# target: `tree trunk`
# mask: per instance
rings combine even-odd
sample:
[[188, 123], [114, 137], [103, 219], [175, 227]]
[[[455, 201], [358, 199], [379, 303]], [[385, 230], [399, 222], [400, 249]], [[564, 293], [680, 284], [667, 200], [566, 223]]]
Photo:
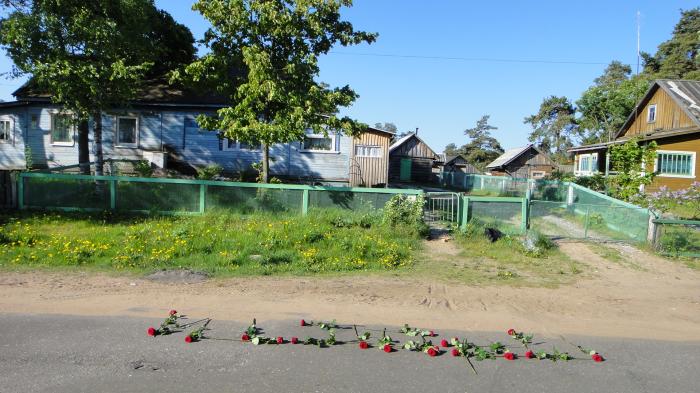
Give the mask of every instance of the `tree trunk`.
[[102, 140], [102, 118], [101, 111], [97, 111], [93, 116], [94, 126], [95, 165], [95, 175], [100, 176], [104, 175], [103, 167], [104, 167], [103, 155]]
[[80, 173], [85, 175], [89, 175], [91, 173], [89, 147], [89, 123], [87, 119], [79, 120], [78, 127], [78, 141], [79, 159], [79, 163]]
[[269, 145], [265, 144], [262, 145], [263, 154], [262, 171], [261, 178], [261, 182], [264, 183], [268, 183], [269, 181]]

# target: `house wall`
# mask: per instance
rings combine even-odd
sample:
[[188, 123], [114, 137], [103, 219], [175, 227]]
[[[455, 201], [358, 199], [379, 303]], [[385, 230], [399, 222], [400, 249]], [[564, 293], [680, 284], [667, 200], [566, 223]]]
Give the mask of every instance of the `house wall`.
[[533, 172], [544, 172], [544, 176], [551, 174], [555, 167], [549, 158], [541, 154], [536, 150], [531, 148], [510, 163], [504, 168], [496, 168], [490, 170], [491, 174], [499, 176], [504, 175], [510, 176], [516, 178], [533, 178]]
[[672, 190], [687, 189], [694, 181], [700, 181], [700, 133], [696, 133], [677, 137], [660, 139], [656, 140], [658, 145], [657, 150], [681, 151], [686, 152], [695, 152], [695, 176], [692, 178], [670, 177], [660, 175], [655, 177], [652, 183], [645, 188], [645, 192], [656, 192], [661, 186], [665, 186]]
[[[646, 104], [638, 113], [636, 118], [630, 126], [619, 136], [631, 136], [638, 135], [660, 130], [667, 130], [690, 127], [696, 127], [694, 123], [667, 93], [662, 88], [658, 88]], [[648, 107], [656, 103], [656, 120], [651, 123], [647, 122]]]
[[411, 170], [411, 181], [418, 182], [430, 182], [432, 178], [432, 168], [436, 155], [430, 147], [414, 136], [399, 146], [390, 153], [389, 164], [389, 177], [390, 181], [399, 181], [400, 177], [401, 159], [411, 159], [412, 163]]
[[[391, 141], [391, 135], [386, 133], [369, 130], [358, 137], [353, 139], [353, 144], [351, 149], [350, 168], [350, 186], [358, 186], [362, 185], [370, 187], [380, 185], [386, 185], [388, 182], [389, 160], [389, 148]], [[381, 149], [381, 157], [359, 157], [355, 156], [355, 145], [379, 146]]]
[[[217, 132], [200, 129], [194, 118], [202, 112], [188, 111], [165, 111], [145, 109], [107, 111], [103, 116], [103, 151], [105, 159], [125, 159], [136, 160], [143, 159], [143, 151], [168, 151], [172, 160], [192, 166], [203, 166], [217, 164], [232, 172], [250, 171], [252, 164], [262, 160], [261, 150], [224, 150]], [[0, 143], [0, 169], [25, 169], [25, 140], [31, 150], [34, 168], [74, 165], [78, 163], [77, 129], [74, 133], [72, 145], [67, 146], [50, 144], [51, 113], [60, 108], [47, 105], [25, 107], [0, 108], [0, 117], [13, 119], [15, 132], [13, 143]], [[334, 152], [303, 152], [301, 143], [278, 144], [271, 147], [271, 175], [302, 180], [322, 180], [336, 182], [349, 182], [349, 163], [352, 150], [352, 138], [336, 133]], [[117, 115], [138, 116], [138, 145], [135, 149], [115, 146]], [[95, 161], [92, 127], [90, 137], [91, 160]], [[36, 117], [36, 127], [31, 127], [32, 117]]]

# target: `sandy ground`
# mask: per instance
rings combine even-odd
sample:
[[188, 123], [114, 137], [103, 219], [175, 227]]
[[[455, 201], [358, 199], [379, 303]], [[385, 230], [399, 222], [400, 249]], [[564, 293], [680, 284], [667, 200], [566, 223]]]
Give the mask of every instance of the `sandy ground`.
[[[442, 282], [400, 279], [388, 277], [306, 278], [252, 278], [218, 279], [192, 284], [169, 284], [125, 277], [114, 277], [100, 274], [32, 273], [5, 272], [0, 275], [0, 313], [30, 313], [148, 317], [162, 317], [171, 307], [195, 317], [209, 316], [215, 319], [245, 322], [252, 320], [285, 320], [298, 318], [336, 320], [343, 323], [399, 325], [406, 323], [428, 328], [485, 331], [499, 331], [510, 327], [552, 336], [571, 334], [605, 337], [619, 337], [697, 341], [700, 336], [700, 273], [684, 267], [681, 263], [663, 259], [626, 246], [617, 245], [625, 259], [624, 263], [610, 262], [591, 251], [592, 244], [562, 241], [560, 248], [572, 258], [591, 266], [592, 273], [572, 284], [554, 289], [538, 288], [482, 287], [446, 284]], [[435, 241], [428, 245], [437, 251], [441, 246]], [[441, 242], [448, 254], [453, 245]]]

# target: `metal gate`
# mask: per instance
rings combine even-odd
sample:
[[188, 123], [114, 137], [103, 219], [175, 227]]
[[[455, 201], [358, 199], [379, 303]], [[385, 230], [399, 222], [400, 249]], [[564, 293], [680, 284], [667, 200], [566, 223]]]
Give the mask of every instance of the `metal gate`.
[[424, 219], [427, 223], [434, 222], [441, 222], [458, 223], [460, 212], [460, 196], [458, 193], [446, 192], [430, 192], [425, 194]]

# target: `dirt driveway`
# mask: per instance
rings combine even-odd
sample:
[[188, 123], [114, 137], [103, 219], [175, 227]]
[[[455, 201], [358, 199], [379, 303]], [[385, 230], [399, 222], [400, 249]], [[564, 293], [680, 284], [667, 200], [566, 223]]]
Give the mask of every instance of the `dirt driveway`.
[[74, 274], [37, 272], [27, 273], [4, 272], [0, 278], [0, 312], [99, 315], [161, 316], [172, 307], [194, 316], [209, 316], [216, 319], [247, 322], [255, 317], [261, 320], [278, 320], [303, 317], [310, 319], [336, 319], [340, 322], [397, 325], [405, 323], [431, 328], [485, 331], [499, 331], [510, 327], [552, 336], [563, 334], [679, 340], [697, 340], [700, 332], [700, 274], [676, 262], [663, 259], [626, 246], [617, 246], [623, 257], [621, 261], [613, 262], [593, 252], [591, 243], [561, 242], [559, 248], [571, 258], [590, 266], [591, 272], [572, 284], [553, 289], [467, 286], [417, 278], [357, 275], [339, 278], [252, 278], [218, 279], [192, 284], [171, 284], [151, 281], [141, 278], [118, 277], [92, 273]]

